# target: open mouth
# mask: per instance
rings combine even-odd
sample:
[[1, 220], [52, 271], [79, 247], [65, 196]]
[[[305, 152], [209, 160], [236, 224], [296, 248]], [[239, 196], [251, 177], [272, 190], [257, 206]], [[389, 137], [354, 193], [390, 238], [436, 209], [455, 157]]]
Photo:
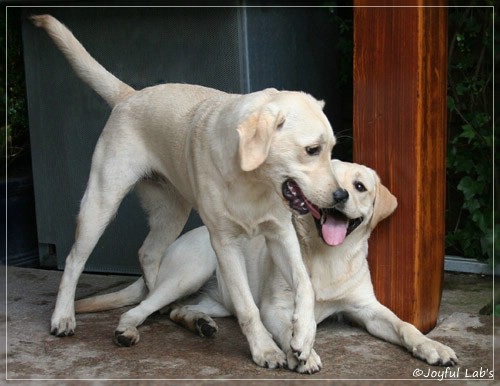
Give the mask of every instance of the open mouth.
[[291, 179], [287, 179], [282, 186], [283, 195], [288, 201], [291, 209], [302, 215], [311, 213], [314, 218], [317, 228], [321, 237], [325, 243], [331, 246], [337, 246], [343, 243], [346, 237], [356, 229], [362, 223], [363, 218], [350, 219], [337, 209], [333, 208], [329, 208], [321, 209], [311, 203], [303, 193], [297, 183]]
[[321, 214], [319, 208], [310, 202], [302, 192], [300, 188], [296, 182], [291, 179], [287, 179], [282, 186], [282, 192], [284, 197], [288, 200], [290, 208], [302, 215], [304, 215], [310, 212], [316, 218], [320, 218]]
[[321, 209], [321, 216], [319, 219], [314, 217], [316, 226], [320, 236], [326, 244], [333, 246], [337, 246], [343, 243], [347, 236], [348, 236], [363, 222], [363, 217], [359, 217], [354, 219], [350, 219], [340, 211], [334, 208], [329, 208], [325, 209]]

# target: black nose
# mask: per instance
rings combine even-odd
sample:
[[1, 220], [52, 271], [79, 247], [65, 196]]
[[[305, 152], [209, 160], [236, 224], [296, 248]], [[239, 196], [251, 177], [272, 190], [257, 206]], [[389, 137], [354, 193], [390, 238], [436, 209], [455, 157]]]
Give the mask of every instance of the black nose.
[[347, 190], [343, 189], [340, 188], [333, 193], [334, 203], [337, 204], [343, 203], [346, 202], [349, 197], [349, 194]]

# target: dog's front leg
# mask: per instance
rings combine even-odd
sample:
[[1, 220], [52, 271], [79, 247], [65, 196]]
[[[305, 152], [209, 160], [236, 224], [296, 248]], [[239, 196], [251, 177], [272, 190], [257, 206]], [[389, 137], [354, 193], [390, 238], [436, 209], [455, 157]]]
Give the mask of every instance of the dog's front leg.
[[261, 321], [260, 314], [252, 295], [247, 278], [244, 257], [237, 240], [231, 237], [216, 235], [212, 232], [211, 237], [212, 245], [216, 253], [219, 265], [219, 271], [224, 282], [228, 290], [234, 309], [237, 318], [243, 333], [246, 337], [249, 343], [250, 349], [254, 362], [263, 367], [274, 368], [285, 367], [286, 363], [286, 356], [279, 348], [273, 340], [271, 335], [266, 329]]
[[416, 327], [409, 323], [403, 321], [397, 317], [394, 313], [374, 299], [373, 302], [356, 307], [354, 312], [347, 313], [357, 321], [364, 325], [369, 333], [386, 341], [403, 346], [415, 356], [425, 361], [431, 365], [441, 365], [445, 366], [454, 365], [459, 362], [455, 353], [450, 347], [431, 339], [422, 334]]
[[289, 369], [302, 373], [312, 374], [321, 370], [322, 366], [321, 359], [314, 349], [311, 350], [311, 354], [306, 361], [299, 361], [296, 357], [294, 352], [291, 348], [290, 343], [293, 337], [293, 326], [292, 321], [294, 309], [294, 296], [290, 291], [288, 286], [281, 277], [273, 276], [269, 280], [266, 285], [260, 308], [261, 312], [261, 316], [265, 326], [272, 334], [275, 340], [282, 349], [287, 354], [287, 365]]
[[314, 344], [316, 329], [316, 323], [314, 313], [314, 303], [315, 299], [314, 292], [311, 282], [301, 255], [299, 243], [292, 224], [287, 227], [281, 227], [270, 232], [266, 236], [266, 242], [274, 262], [278, 267], [281, 273], [294, 292], [294, 299], [295, 309], [292, 317], [293, 327], [293, 336], [290, 342], [291, 347], [299, 361], [307, 361], [310, 355]]

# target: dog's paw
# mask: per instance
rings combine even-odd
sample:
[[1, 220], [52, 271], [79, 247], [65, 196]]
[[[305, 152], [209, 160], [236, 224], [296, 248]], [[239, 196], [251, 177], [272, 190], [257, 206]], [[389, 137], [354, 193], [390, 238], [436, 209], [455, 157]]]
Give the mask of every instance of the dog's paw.
[[320, 371], [322, 367], [321, 359], [313, 348], [309, 357], [306, 361], [299, 361], [296, 357], [295, 353], [291, 350], [287, 352], [287, 363], [289, 369], [303, 374], [313, 374]]
[[197, 330], [200, 337], [208, 338], [212, 338], [216, 334], [218, 330], [218, 326], [217, 325], [212, 318], [211, 318], [207, 316], [205, 317], [201, 317], [197, 319], [195, 323], [196, 327]]
[[130, 327], [122, 331], [116, 330], [114, 334], [114, 343], [119, 346], [124, 347], [129, 347], [139, 342], [140, 335], [136, 327]]
[[301, 319], [294, 315], [293, 322], [293, 336], [290, 345], [291, 348], [299, 362], [306, 362], [310, 356], [314, 344], [316, 329], [316, 322], [314, 317], [309, 321]]
[[74, 335], [76, 327], [76, 321], [74, 316], [58, 318], [54, 316], [51, 321], [51, 331], [50, 329], [51, 334], [60, 337], [70, 336]]
[[261, 367], [273, 369], [280, 368], [286, 368], [287, 364], [286, 355], [283, 351], [281, 351], [275, 344], [274, 347], [269, 347], [269, 348], [258, 353], [252, 355], [254, 362]]
[[425, 361], [431, 365], [452, 366], [458, 364], [458, 359], [453, 349], [445, 345], [430, 339], [425, 342], [413, 348], [413, 355]]

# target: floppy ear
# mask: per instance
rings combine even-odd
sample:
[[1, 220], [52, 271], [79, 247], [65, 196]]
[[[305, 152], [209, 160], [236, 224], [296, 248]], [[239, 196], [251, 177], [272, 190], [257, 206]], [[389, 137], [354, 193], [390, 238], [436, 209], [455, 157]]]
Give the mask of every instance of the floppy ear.
[[264, 162], [268, 155], [273, 134], [277, 127], [281, 126], [284, 122], [285, 118], [284, 114], [276, 106], [269, 104], [259, 109], [253, 113], [240, 124], [237, 129], [239, 136], [239, 145], [240, 165], [243, 171], [251, 171], [256, 169]]
[[381, 221], [386, 218], [394, 212], [397, 206], [397, 200], [395, 196], [378, 180], [377, 185], [376, 195], [374, 205], [374, 209], [372, 217], [370, 224], [371, 229], [373, 230], [377, 224]]

